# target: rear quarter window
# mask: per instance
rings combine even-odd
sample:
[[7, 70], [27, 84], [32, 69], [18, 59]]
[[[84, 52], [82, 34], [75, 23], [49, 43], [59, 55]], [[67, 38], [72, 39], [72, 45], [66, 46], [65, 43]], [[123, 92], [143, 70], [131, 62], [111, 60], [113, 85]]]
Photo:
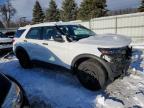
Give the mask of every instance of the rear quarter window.
[[17, 30], [15, 36], [17, 38], [22, 37], [20, 36], [24, 33], [25, 29], [21, 30]]
[[27, 34], [26, 37], [28, 39], [40, 39], [41, 35], [41, 33], [42, 27], [33, 27], [35, 28], [31, 28]]

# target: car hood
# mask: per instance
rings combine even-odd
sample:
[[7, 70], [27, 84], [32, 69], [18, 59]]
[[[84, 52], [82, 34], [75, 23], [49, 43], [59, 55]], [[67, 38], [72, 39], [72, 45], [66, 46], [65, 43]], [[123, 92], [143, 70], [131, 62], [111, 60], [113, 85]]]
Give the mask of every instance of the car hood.
[[12, 42], [12, 39], [10, 38], [0, 38], [0, 43], [3, 43]]
[[98, 47], [103, 48], [115, 48], [124, 47], [130, 45], [131, 41], [131, 38], [125, 36], [112, 34], [103, 34], [105, 35], [101, 35], [91, 36], [87, 38], [79, 40], [78, 43], [85, 44], [97, 45]]

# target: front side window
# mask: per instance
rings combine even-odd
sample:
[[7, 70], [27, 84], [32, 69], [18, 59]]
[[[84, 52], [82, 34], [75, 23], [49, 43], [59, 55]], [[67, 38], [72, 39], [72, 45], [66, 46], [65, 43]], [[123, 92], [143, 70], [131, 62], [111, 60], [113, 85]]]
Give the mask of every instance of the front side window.
[[60, 37], [61, 37], [62, 34], [58, 31], [56, 27], [44, 27], [43, 30], [43, 39], [46, 40], [54, 39], [55, 41], [55, 38]]
[[83, 26], [79, 25], [64, 25], [62, 26], [58, 26], [63, 33], [69, 35], [67, 36], [71, 36], [74, 40], [78, 40], [92, 36], [95, 36], [96, 34], [94, 32], [87, 28]]
[[31, 39], [40, 39], [41, 33], [41, 28], [39, 27], [34, 27], [36, 28], [31, 28], [27, 35], [26, 34], [26, 38]]

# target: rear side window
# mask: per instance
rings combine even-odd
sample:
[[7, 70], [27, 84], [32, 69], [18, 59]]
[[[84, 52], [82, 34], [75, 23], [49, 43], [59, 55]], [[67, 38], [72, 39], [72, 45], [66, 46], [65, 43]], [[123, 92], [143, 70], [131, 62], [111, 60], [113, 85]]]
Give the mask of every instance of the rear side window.
[[26, 34], [26, 38], [31, 39], [40, 39], [41, 33], [41, 28], [39, 27], [34, 27], [36, 28], [31, 28], [27, 35]]
[[18, 38], [24, 33], [25, 29], [21, 30], [17, 30], [15, 36], [17, 38]]

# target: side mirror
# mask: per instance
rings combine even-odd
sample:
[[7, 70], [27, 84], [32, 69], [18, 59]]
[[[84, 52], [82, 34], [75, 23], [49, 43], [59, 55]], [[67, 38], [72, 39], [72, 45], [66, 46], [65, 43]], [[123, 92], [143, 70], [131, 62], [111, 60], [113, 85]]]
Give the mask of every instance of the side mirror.
[[0, 107], [5, 108], [5, 107], [9, 108], [13, 107], [17, 108], [21, 108], [25, 107], [29, 108], [30, 106], [29, 102], [27, 98], [24, 90], [20, 84], [14, 79], [12, 77], [8, 76], [5, 75], [0, 73]]
[[54, 40], [58, 42], [65, 42], [62, 36], [61, 35], [57, 35], [53, 37]]

